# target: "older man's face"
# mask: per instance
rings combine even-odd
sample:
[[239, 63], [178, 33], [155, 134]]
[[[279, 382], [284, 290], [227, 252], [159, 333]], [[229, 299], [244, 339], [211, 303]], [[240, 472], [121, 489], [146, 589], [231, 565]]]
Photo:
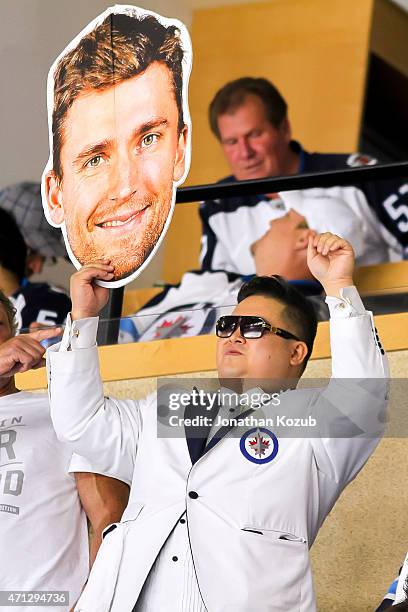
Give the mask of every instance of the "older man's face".
[[264, 104], [258, 96], [249, 93], [245, 98], [242, 104], [235, 109], [219, 116], [217, 122], [223, 150], [234, 176], [239, 180], [246, 180], [277, 176], [285, 173], [285, 166], [290, 138], [290, 130], [287, 121], [283, 121], [281, 126], [277, 128], [271, 124], [267, 116]]
[[47, 191], [50, 216], [55, 224], [65, 223], [69, 245], [75, 257], [82, 265], [101, 258], [110, 259], [115, 271], [115, 280], [127, 277], [141, 266], [161, 236], [170, 213], [173, 194], [173, 182], [182, 179], [185, 167], [186, 130], [178, 134], [178, 112], [170, 71], [163, 63], [154, 62], [144, 72], [108, 89], [83, 91], [74, 102], [64, 121], [63, 138], [61, 153], [62, 179], [60, 183], [51, 171], [47, 179]]

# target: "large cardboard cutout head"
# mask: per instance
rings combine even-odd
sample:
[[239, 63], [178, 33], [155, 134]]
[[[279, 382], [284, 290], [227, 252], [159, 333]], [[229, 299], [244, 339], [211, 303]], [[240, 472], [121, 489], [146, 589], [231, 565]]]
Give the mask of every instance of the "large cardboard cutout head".
[[42, 192], [44, 211], [50, 225], [61, 228], [70, 259], [77, 268], [101, 258], [110, 260], [115, 270], [114, 280], [100, 284], [113, 288], [125, 285], [139, 275], [154, 255], [168, 228], [174, 208], [176, 187], [184, 181], [189, 169], [191, 129], [187, 98], [187, 91], [192, 59], [191, 42], [186, 28], [181, 22], [164, 18], [154, 13], [134, 7], [117, 5], [108, 9], [88, 25], [66, 48], [53, 64], [49, 72], [47, 90], [50, 151], [50, 157], [42, 177]]

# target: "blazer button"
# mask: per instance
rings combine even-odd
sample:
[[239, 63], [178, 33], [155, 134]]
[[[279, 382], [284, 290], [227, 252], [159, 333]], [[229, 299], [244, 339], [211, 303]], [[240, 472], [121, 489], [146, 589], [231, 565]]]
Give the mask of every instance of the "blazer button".
[[178, 557], [177, 556], [173, 556], [172, 559], [175, 563], [176, 562], [178, 561]]
[[182, 524], [183, 524], [187, 521], [183, 518], [181, 518], [179, 522]]
[[197, 499], [199, 497], [198, 493], [194, 491], [190, 491], [188, 494], [190, 498], [195, 499]]

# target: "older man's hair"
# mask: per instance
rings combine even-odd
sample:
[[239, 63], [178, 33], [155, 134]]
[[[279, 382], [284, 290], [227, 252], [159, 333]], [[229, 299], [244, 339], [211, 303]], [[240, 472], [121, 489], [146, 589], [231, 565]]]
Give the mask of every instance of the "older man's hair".
[[54, 104], [52, 120], [53, 144], [53, 169], [56, 176], [61, 180], [63, 175], [61, 163], [61, 151], [64, 141], [64, 120], [75, 99], [83, 92], [94, 90], [104, 90], [144, 72], [154, 62], [161, 62], [167, 66], [171, 74], [179, 116], [178, 129], [180, 133], [184, 126], [182, 93], [183, 89], [182, 61], [183, 55], [180, 30], [175, 26], [164, 26], [154, 16], [146, 15], [140, 17], [118, 14], [111, 14], [99, 25], [81, 39], [76, 47], [71, 50], [60, 59], [54, 73]]
[[18, 325], [15, 316], [17, 312], [9, 298], [7, 298], [5, 294], [0, 290], [0, 304], [3, 308], [6, 314], [10, 328], [14, 336], [16, 334]]
[[278, 128], [287, 116], [287, 103], [276, 87], [268, 80], [264, 78], [243, 77], [228, 83], [218, 90], [210, 104], [209, 111], [209, 119], [211, 130], [219, 141], [220, 139], [220, 133], [218, 125], [218, 117], [223, 114], [232, 113], [244, 103], [245, 99], [248, 95], [254, 95], [260, 98], [265, 108], [266, 115], [269, 121], [274, 127]]

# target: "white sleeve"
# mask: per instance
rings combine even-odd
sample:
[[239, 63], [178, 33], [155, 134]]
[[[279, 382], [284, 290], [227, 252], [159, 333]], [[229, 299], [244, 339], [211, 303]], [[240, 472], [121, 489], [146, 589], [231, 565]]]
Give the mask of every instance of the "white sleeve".
[[364, 234], [364, 224], [360, 217], [348, 203], [345, 197], [346, 191], [318, 188], [286, 192], [280, 194], [287, 208], [295, 210], [306, 218], [309, 227], [320, 233], [329, 232], [337, 234], [350, 242], [353, 247], [357, 261], [365, 253]]
[[224, 242], [217, 237], [217, 241], [213, 250], [212, 256], [211, 267], [213, 271], [221, 270], [235, 273], [240, 275], [240, 270], [238, 269], [237, 264], [231, 257], [230, 253], [228, 251]]
[[389, 371], [388, 360], [380, 341], [371, 310], [367, 312], [355, 286], [351, 286], [341, 289], [341, 298], [327, 296], [326, 301], [330, 311], [330, 339], [332, 362], [332, 378], [389, 378]]
[[[128, 400], [118, 400], [104, 397], [96, 345], [86, 348], [77, 348], [79, 343], [86, 344], [92, 340], [98, 320], [87, 319], [82, 321], [69, 322], [65, 334], [72, 342], [65, 351], [63, 344], [50, 347], [47, 352], [47, 368], [49, 395], [53, 425], [59, 439], [69, 445], [72, 450], [87, 459], [97, 473], [108, 474], [125, 482], [131, 481], [139, 436], [142, 426], [139, 402]], [[79, 329], [79, 334], [75, 334], [75, 329]]]
[[[208, 207], [212, 205], [208, 202], [203, 202], [200, 207], [199, 212], [202, 224], [202, 230], [200, 254], [200, 265], [202, 270], [220, 270], [237, 271], [236, 266], [232, 260], [225, 245], [225, 239], [220, 238], [217, 229], [217, 225], [214, 221], [219, 215], [214, 215], [208, 216], [207, 211]], [[224, 216], [224, 213], [220, 212], [221, 218]]]
[[330, 327], [332, 362], [332, 376], [329, 383], [316, 398], [312, 411], [318, 421], [320, 436], [312, 439], [317, 465], [320, 471], [333, 480], [342, 488], [357, 474], [372, 453], [385, 429], [388, 398], [389, 376], [388, 362], [374, 326], [372, 313], [365, 311], [357, 290], [352, 286], [342, 290], [342, 299], [327, 298], [331, 314]]
[[75, 453], [73, 453], [68, 469], [68, 473], [73, 474], [77, 472], [81, 472], [90, 473], [100, 474], [104, 476], [111, 477], [118, 479], [124, 482], [130, 486], [131, 484], [131, 474], [129, 475], [130, 477], [125, 479], [126, 475], [122, 470], [121, 472], [122, 478], [118, 478], [118, 472], [112, 473], [108, 470], [102, 470], [101, 467], [97, 461], [93, 462], [93, 463], [84, 457]]

